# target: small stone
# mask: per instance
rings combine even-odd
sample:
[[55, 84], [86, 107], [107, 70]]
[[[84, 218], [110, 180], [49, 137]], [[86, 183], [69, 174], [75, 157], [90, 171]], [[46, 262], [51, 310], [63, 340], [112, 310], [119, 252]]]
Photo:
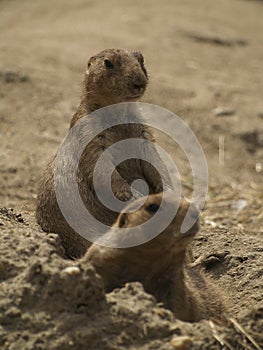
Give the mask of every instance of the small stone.
[[170, 343], [173, 347], [174, 348], [180, 350], [186, 350], [190, 349], [190, 348], [193, 343], [192, 339], [190, 337], [186, 336], [176, 336], [171, 339]]
[[23, 223], [24, 223], [24, 218], [23, 220], [22, 215], [20, 212], [19, 214], [15, 214], [15, 216], [18, 222]]
[[262, 164], [261, 163], [257, 163], [256, 162], [255, 167], [256, 172], [260, 173], [262, 170]]
[[205, 223], [213, 227], [213, 228], [217, 227], [217, 223], [211, 220], [207, 219], [205, 219]]
[[232, 205], [231, 203], [231, 208], [233, 209], [240, 210], [244, 209], [248, 204], [248, 202], [247, 201], [243, 199], [240, 199], [236, 201], [233, 201]]
[[217, 107], [213, 109], [213, 112], [215, 116], [231, 116], [235, 114], [235, 110], [231, 108], [223, 107]]
[[62, 273], [69, 275], [76, 275], [80, 274], [80, 270], [79, 267], [75, 266], [69, 266], [62, 270]]

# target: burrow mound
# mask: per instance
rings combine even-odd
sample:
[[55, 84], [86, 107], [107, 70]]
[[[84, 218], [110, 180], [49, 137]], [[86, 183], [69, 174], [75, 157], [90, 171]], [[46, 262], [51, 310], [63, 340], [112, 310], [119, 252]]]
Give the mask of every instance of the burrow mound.
[[219, 325], [212, 321], [204, 321], [192, 324], [176, 320], [171, 312], [165, 309], [150, 295], [145, 293], [140, 283], [131, 283], [105, 296], [103, 282], [91, 266], [63, 259], [63, 251], [58, 236], [53, 234], [46, 234], [33, 225], [25, 223], [21, 215], [16, 215], [13, 211], [2, 208], [0, 212], [1, 237], [0, 260], [0, 349], [21, 350], [62, 350], [74, 349], [78, 350], [123, 349], [156, 349], [160, 350], [185, 349], [222, 349], [225, 345], [237, 349], [255, 349], [263, 344], [260, 333], [263, 327], [263, 306], [244, 314], [239, 321], [230, 320], [228, 325]]

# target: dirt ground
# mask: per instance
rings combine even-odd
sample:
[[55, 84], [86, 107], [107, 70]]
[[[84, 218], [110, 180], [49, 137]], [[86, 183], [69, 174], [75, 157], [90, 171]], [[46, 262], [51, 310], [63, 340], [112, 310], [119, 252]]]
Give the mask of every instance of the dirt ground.
[[[263, 276], [263, 246], [262, 242], [263, 224], [262, 202], [263, 198], [263, 104], [262, 100], [263, 42], [263, 1], [236, 0], [166, 1], [111, 0], [107, 2], [76, 0], [30, 1], [0, 0], [0, 133], [1, 137], [0, 158], [0, 217], [1, 241], [0, 252], [0, 348], [13, 350], [61, 349], [110, 349], [263, 349]], [[132, 283], [105, 296], [102, 282], [91, 267], [79, 265], [72, 269], [72, 262], [61, 258], [61, 246], [55, 234], [44, 234], [33, 219], [38, 179], [46, 163], [55, 152], [66, 133], [72, 116], [79, 102], [81, 81], [87, 60], [92, 55], [105, 48], [123, 48], [138, 49], [143, 52], [150, 77], [150, 84], [143, 100], [169, 109], [186, 121], [198, 137], [206, 156], [209, 170], [209, 190], [205, 209], [202, 214], [201, 229], [193, 248], [196, 259], [206, 253], [206, 267], [229, 297], [230, 309], [229, 324], [221, 326], [211, 320], [190, 324], [175, 320], [171, 312], [156, 303], [153, 297], [144, 293], [141, 284]], [[191, 187], [191, 175], [187, 161], [181, 152], [168, 144], [185, 185]]]

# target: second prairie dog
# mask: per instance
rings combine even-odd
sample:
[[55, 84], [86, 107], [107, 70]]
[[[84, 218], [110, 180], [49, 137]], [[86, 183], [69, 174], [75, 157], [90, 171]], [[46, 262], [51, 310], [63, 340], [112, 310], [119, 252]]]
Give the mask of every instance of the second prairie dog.
[[[128, 248], [111, 248], [93, 244], [89, 249], [82, 260], [82, 264], [91, 263], [104, 280], [106, 292], [122, 286], [126, 283], [137, 281], [143, 284], [145, 291], [155, 296], [156, 300], [163, 303], [165, 307], [171, 309], [176, 317], [184, 321], [194, 322], [204, 319], [214, 318], [223, 321], [226, 309], [219, 289], [209, 276], [199, 269], [194, 268], [186, 264], [187, 248], [192, 241], [199, 228], [198, 220], [186, 233], [181, 233], [180, 229], [190, 204], [186, 200], [181, 199], [176, 215], [170, 224], [161, 234], [144, 244]], [[137, 226], [147, 221], [155, 214], [159, 207], [163, 196], [167, 208], [175, 205], [175, 199], [173, 193], [167, 193], [150, 195], [143, 206], [139, 210], [129, 213], [121, 213], [114, 227], [121, 228]], [[195, 208], [191, 206], [190, 211], [192, 218], [197, 219], [199, 214]], [[146, 234], [138, 228], [141, 235]]]
[[[71, 122], [71, 128], [79, 125], [81, 118], [98, 109], [105, 106], [122, 102], [136, 101], [144, 94], [148, 81], [147, 74], [142, 54], [136, 51], [110, 49], [100, 52], [89, 60], [84, 80], [82, 100]], [[138, 138], [154, 142], [152, 132], [148, 127], [141, 124], [122, 124], [108, 129], [96, 136], [86, 148], [81, 157], [78, 170], [78, 180], [79, 191], [83, 202], [91, 214], [98, 220], [110, 226], [117, 220], [118, 213], [110, 210], [101, 204], [94, 190], [93, 181], [93, 172], [96, 162], [105, 149], [118, 141], [130, 138]], [[59, 209], [54, 188], [54, 178], [55, 156], [47, 166], [41, 178], [38, 191], [36, 213], [37, 221], [44, 231], [59, 233], [67, 256], [74, 258], [78, 258], [84, 255], [91, 243], [75, 232], [67, 222]], [[117, 166], [112, 176], [112, 189], [114, 194], [118, 199], [126, 201], [132, 198], [130, 184], [137, 179], [142, 179], [148, 184], [150, 193], [157, 193], [163, 191], [163, 186], [160, 175], [149, 163], [138, 159], [130, 159]], [[162, 167], [162, 162], [154, 146], [150, 147], [146, 146], [142, 151], [150, 158], [156, 159], [163, 169], [161, 176], [168, 178], [165, 167]], [[105, 182], [104, 176], [108, 174], [106, 166], [100, 180], [102, 189]], [[90, 132], [85, 129], [80, 132]], [[62, 175], [61, 180], [62, 185], [64, 180]]]

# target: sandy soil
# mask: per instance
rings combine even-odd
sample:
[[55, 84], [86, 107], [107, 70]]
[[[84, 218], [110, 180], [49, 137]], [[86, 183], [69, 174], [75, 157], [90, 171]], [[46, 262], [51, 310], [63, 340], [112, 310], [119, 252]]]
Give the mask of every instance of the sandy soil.
[[[263, 255], [262, 232], [263, 224], [262, 203], [263, 107], [262, 100], [263, 42], [262, 1], [226, 0], [215, 2], [209, 0], [163, 1], [118, 1], [100, 2], [80, 0], [26, 1], [1, 0], [0, 5], [0, 127], [1, 142], [0, 155], [0, 226], [1, 230], [0, 281], [0, 348], [13, 350], [32, 349], [176, 349], [260, 349], [263, 345], [262, 332], [263, 324], [262, 277]], [[150, 85], [143, 100], [170, 109], [188, 123], [200, 141], [208, 161], [210, 184], [206, 207], [202, 214], [201, 231], [194, 245], [195, 258], [205, 255], [204, 261], [206, 267], [229, 296], [231, 321], [223, 327], [207, 321], [194, 324], [187, 324], [174, 319], [173, 315], [155, 302], [152, 296], [146, 294], [138, 283], [132, 283], [105, 296], [102, 283], [91, 267], [79, 265], [72, 270], [72, 262], [61, 258], [62, 248], [56, 235], [43, 233], [35, 223], [34, 210], [38, 179], [45, 164], [55, 152], [67, 131], [70, 119], [79, 102], [80, 84], [87, 59], [102, 49], [112, 47], [139, 49], [143, 52], [150, 75]], [[185, 184], [191, 186], [191, 176], [186, 159], [180, 151], [167, 143]], [[219, 141], [224, 144], [224, 158], [219, 159]]]

